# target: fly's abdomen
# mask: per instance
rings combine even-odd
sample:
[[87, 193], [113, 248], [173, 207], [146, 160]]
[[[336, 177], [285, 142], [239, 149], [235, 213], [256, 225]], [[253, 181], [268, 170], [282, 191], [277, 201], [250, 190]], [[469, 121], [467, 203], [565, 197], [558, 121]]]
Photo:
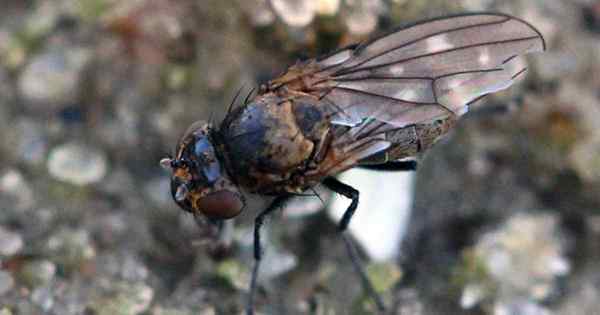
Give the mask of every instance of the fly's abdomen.
[[456, 121], [456, 117], [452, 115], [447, 117], [424, 123], [412, 125], [406, 127], [385, 132], [385, 139], [391, 143], [390, 148], [385, 151], [363, 160], [361, 160], [360, 164], [379, 164], [400, 159], [414, 156], [430, 148], [450, 130]]

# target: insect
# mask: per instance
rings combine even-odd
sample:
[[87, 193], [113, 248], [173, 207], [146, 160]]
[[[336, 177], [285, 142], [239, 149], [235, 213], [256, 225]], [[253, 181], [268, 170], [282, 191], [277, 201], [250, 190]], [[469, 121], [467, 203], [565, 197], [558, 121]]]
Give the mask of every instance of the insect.
[[406, 159], [426, 150], [451, 129], [459, 117], [466, 112], [471, 104], [491, 93], [506, 89], [527, 70], [516, 58], [527, 53], [545, 51], [545, 43], [541, 33], [528, 23], [512, 16], [495, 13], [479, 13], [444, 17], [410, 25], [363, 43], [347, 47], [325, 56], [300, 62], [288, 68], [284, 74], [262, 86], [257, 94], [242, 106], [229, 109], [225, 118], [218, 126], [196, 121], [177, 144], [175, 156], [161, 160], [161, 164], [172, 172], [171, 193], [176, 203], [184, 210], [214, 223], [235, 217], [245, 208], [243, 191], [261, 195], [275, 196], [274, 201], [256, 217], [254, 232], [254, 264], [246, 313], [253, 314], [253, 302], [261, 259], [261, 228], [266, 216], [282, 206], [289, 197], [305, 192], [320, 184], [350, 199], [351, 203], [338, 225], [356, 271], [380, 310], [385, 308], [361, 269], [352, 240], [344, 233], [359, 203], [359, 191], [335, 179], [334, 175], [356, 166], [385, 170], [415, 170], [415, 162]]

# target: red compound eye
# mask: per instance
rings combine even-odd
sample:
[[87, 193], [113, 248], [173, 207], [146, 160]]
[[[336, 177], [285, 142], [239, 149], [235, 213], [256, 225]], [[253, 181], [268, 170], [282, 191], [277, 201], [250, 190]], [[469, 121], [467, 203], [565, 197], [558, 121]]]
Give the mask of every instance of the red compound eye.
[[240, 197], [236, 194], [226, 190], [223, 190], [211, 193], [199, 199], [197, 203], [197, 207], [203, 214], [209, 218], [222, 220], [232, 218], [238, 215], [242, 211], [244, 204]]

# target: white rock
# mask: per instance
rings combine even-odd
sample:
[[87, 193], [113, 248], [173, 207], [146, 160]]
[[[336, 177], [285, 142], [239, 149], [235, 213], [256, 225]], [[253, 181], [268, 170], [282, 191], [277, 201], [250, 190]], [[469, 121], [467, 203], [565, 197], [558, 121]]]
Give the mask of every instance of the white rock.
[[24, 244], [22, 236], [16, 233], [7, 230], [0, 226], [0, 256], [8, 257], [16, 254], [22, 250]]
[[99, 181], [105, 176], [108, 167], [106, 158], [104, 153], [93, 148], [74, 143], [68, 143], [53, 149], [49, 155], [47, 167], [51, 175], [57, 179], [77, 185], [85, 185], [95, 183]]
[[315, 1], [311, 0], [272, 0], [271, 2], [273, 9], [278, 16], [287, 24], [294, 27], [302, 27], [308, 25], [314, 18], [317, 6]]

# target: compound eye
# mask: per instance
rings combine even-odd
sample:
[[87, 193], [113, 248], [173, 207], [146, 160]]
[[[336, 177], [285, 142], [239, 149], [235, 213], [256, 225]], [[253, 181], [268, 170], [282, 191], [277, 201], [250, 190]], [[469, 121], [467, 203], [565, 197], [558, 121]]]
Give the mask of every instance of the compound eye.
[[221, 190], [209, 194], [199, 199], [197, 203], [197, 206], [204, 215], [211, 219], [215, 219], [222, 220], [232, 218], [238, 215], [242, 211], [244, 204], [240, 197], [236, 194], [226, 190]]
[[212, 162], [202, 168], [202, 171], [208, 183], [213, 183], [221, 176], [220, 171], [220, 166], [218, 162]]
[[203, 137], [203, 138], [198, 139], [195, 143], [194, 150], [194, 154], [197, 156], [201, 157], [205, 155], [210, 151], [212, 146], [210, 144], [207, 139]]
[[221, 176], [220, 171], [220, 164], [216, 161], [212, 146], [206, 138], [201, 138], [196, 141], [194, 148], [194, 154], [198, 159], [200, 163], [202, 172], [205, 178], [208, 183], [213, 183]]

